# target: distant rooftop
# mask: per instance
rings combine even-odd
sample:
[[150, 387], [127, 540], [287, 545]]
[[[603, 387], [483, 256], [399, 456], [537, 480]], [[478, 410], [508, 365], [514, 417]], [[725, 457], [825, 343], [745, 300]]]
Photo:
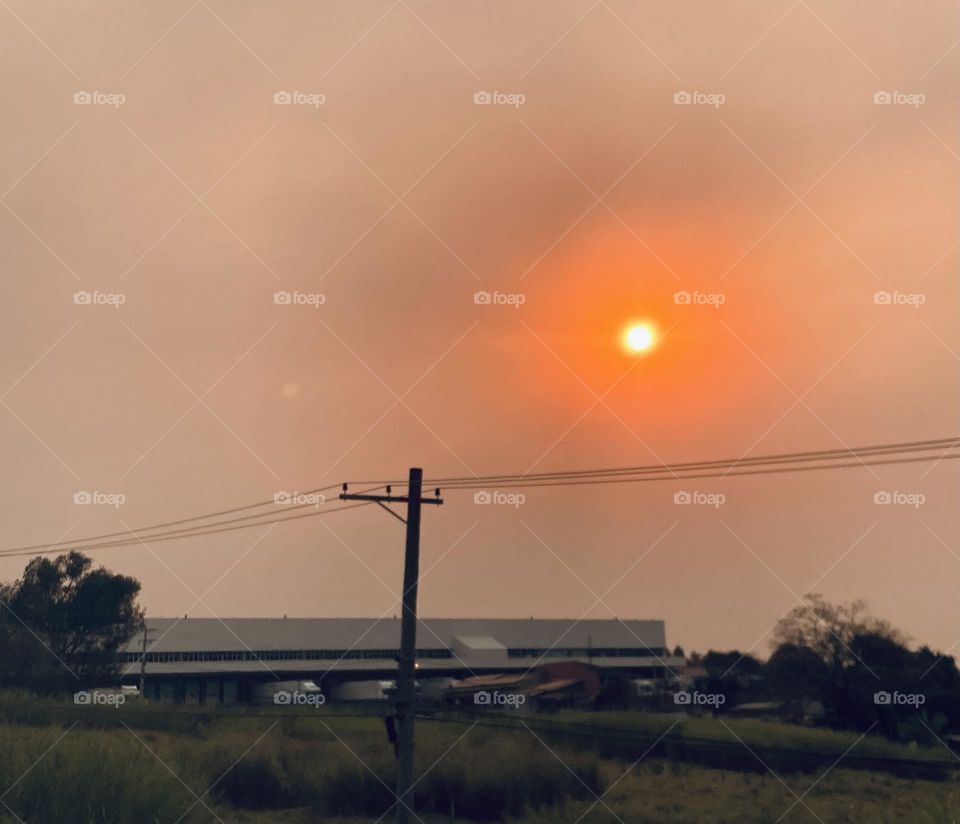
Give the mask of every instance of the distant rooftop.
[[[400, 619], [392, 618], [147, 618], [148, 650], [155, 652], [270, 650], [375, 650], [398, 649], [400, 641]], [[418, 625], [417, 649], [447, 650], [456, 639], [488, 649], [599, 648], [665, 647], [665, 629], [663, 620], [575, 619], [485, 619], [423, 618]], [[138, 636], [130, 640], [125, 650], [131, 653], [141, 651], [142, 638]]]

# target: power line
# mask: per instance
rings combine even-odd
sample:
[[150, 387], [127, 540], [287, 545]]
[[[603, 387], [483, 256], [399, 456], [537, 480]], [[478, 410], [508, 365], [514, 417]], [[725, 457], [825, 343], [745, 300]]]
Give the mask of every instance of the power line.
[[[55, 547], [51, 545], [39, 545], [48, 548], [65, 548], [70, 544], [95, 542], [102, 546], [113, 545], [117, 542], [101, 542], [100, 539], [106, 537], [123, 536], [123, 543], [127, 540], [134, 542], [141, 540], [145, 541], [153, 537], [183, 534], [187, 535], [202, 529], [224, 526], [235, 523], [271, 517], [279, 513], [264, 512], [235, 518], [217, 521], [209, 524], [199, 524], [174, 530], [159, 532], [129, 529], [125, 531], [83, 539], [76, 539], [72, 542], [57, 543]], [[287, 508], [283, 512], [310, 507], [318, 508], [323, 504], [301, 504]], [[256, 526], [260, 523], [269, 523], [273, 521], [256, 521], [246, 526]], [[16, 550], [31, 550], [37, 547], [23, 547]], [[1, 556], [13, 550], [0, 551]]]
[[[960, 453], [948, 452], [960, 445], [960, 437], [945, 438], [825, 450], [815, 450], [747, 457], [636, 466], [598, 468], [532, 473], [434, 478], [423, 483], [451, 490], [471, 490], [493, 485], [509, 488], [576, 486], [653, 481], [716, 478], [862, 467], [944, 460], [960, 457]], [[331, 501], [285, 505], [283, 513], [317, 506], [317, 511], [294, 516], [273, 518], [276, 513], [267, 511], [226, 519], [221, 516], [277, 505], [274, 500], [267, 500], [185, 518], [49, 544], [26, 545], [0, 550], [0, 557], [16, 557], [28, 554], [49, 554], [63, 551], [127, 546], [154, 540], [169, 540], [213, 534], [303, 518], [347, 508], [319, 509]], [[355, 482], [368, 487], [361, 492], [372, 493], [398, 482], [380, 481]], [[337, 488], [341, 484], [331, 484], [306, 491], [297, 495], [315, 495]], [[857, 461], [837, 462], [852, 456]], [[921, 452], [930, 452], [938, 454], [916, 455]], [[190, 524], [180, 529], [165, 529]]]
[[[723, 478], [750, 475], [769, 474], [849, 468], [853, 468], [936, 461], [960, 458], [960, 453], [935, 456], [921, 456], [886, 460], [762, 468], [736, 472], [709, 472], [681, 475], [664, 475], [640, 477], [627, 477], [619, 476], [576, 479], [506, 480], [495, 484], [505, 488], [525, 488], [592, 485], [621, 483], [652, 482], [667, 480], [682, 480], [706, 478]], [[445, 485], [444, 490], [449, 491], [483, 489], [492, 484], [467, 484]]]
[[[220, 516], [267, 506], [277, 505], [273, 499], [182, 519], [108, 533], [57, 542], [55, 546], [66, 547], [80, 543], [85, 544], [106, 539], [122, 537], [133, 534], [140, 535], [159, 529], [215, 518]], [[266, 517], [277, 513], [271, 512], [264, 512], [248, 516], [209, 524], [197, 524], [196, 529], [231, 523], [254, 518]], [[55, 545], [49, 543], [38, 544], [15, 547], [0, 551], [0, 555], [15, 551], [25, 551], [48, 548]], [[324, 505], [330, 501], [324, 501], [320, 503], [304, 503], [285, 506], [282, 513], [305, 508]], [[300, 495], [312, 495], [338, 488], [342, 485], [338, 483], [296, 494]]]
[[789, 453], [679, 463], [575, 470], [563, 470], [535, 473], [442, 477], [425, 480], [425, 484], [449, 487], [461, 482], [471, 483], [479, 481], [522, 480], [587, 477], [601, 475], [656, 473], [725, 466], [748, 466], [758, 464], [802, 462], [817, 459], [830, 459], [843, 457], [882, 454], [890, 452], [910, 452], [952, 448], [960, 445], [960, 437], [931, 440]]
[[109, 548], [143, 545], [149, 543], [167, 541], [246, 529], [257, 526], [273, 524], [330, 514], [340, 511], [373, 505], [365, 502], [341, 506], [285, 517], [235, 526], [213, 528], [197, 527], [190, 531], [184, 530], [175, 530], [171, 532], [138, 537], [133, 539], [93, 544], [79, 547], [65, 547], [59, 545], [38, 551], [8, 550], [0, 551], [0, 557], [17, 557], [29, 555], [46, 555], [60, 553], [67, 551], [90, 551]]

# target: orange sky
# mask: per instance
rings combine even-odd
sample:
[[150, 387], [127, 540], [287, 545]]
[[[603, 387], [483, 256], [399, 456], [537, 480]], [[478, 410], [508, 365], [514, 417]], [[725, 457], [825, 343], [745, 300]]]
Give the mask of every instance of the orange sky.
[[[437, 476], [718, 458], [947, 436], [958, 432], [957, 231], [958, 224], [957, 11], [953, 3], [829, 2], [523, 2], [352, 2], [84, 4], [7, 0], [0, 137], [0, 232], [4, 253], [0, 436], [6, 468], [1, 499], [5, 547], [117, 529], [217, 509], [327, 482], [403, 475], [412, 463]], [[465, 493], [425, 516], [422, 612], [433, 616], [664, 617], [670, 641], [690, 648], [765, 646], [768, 629], [810, 586], [836, 600], [862, 598], [918, 641], [951, 647], [960, 622], [956, 469], [945, 465], [689, 484], [727, 497], [721, 508], [674, 506], [675, 483], [529, 492], [522, 507], [476, 506]], [[365, 510], [256, 531], [98, 554], [103, 563], [141, 578], [151, 615], [383, 615], [399, 586], [401, 531], [384, 513]], [[624, 323], [648, 318], [665, 334], [657, 349], [636, 363], [618, 345]], [[873, 505], [878, 489], [924, 493], [921, 508]], [[76, 490], [122, 492], [123, 507], [73, 505]], [[276, 290], [324, 295], [320, 307], [274, 305]], [[74, 305], [77, 290], [123, 295], [121, 307]], [[473, 103], [480, 90], [524, 96], [521, 105]], [[73, 103], [78, 91], [125, 96], [122, 105]], [[274, 104], [278, 90], [324, 96], [323, 103]], [[680, 91], [724, 96], [722, 105], [673, 103]], [[922, 297], [922, 306], [876, 304], [875, 292]], [[473, 303], [476, 291], [523, 297], [497, 306]], [[21, 559], [0, 562], [0, 578], [17, 577]], [[676, 303], [678, 291], [723, 303]], [[887, 106], [873, 102], [883, 90], [900, 94]]]

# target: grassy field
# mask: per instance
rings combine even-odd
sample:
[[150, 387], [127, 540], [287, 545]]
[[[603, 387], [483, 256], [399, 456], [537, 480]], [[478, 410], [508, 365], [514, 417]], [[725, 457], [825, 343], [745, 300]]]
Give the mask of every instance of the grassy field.
[[[0, 806], [0, 824], [62, 822], [66, 824], [195, 824], [219, 820], [227, 824], [307, 824], [335, 820], [341, 824], [373, 824], [390, 806], [395, 762], [380, 719], [349, 716], [324, 709], [307, 718], [303, 713], [244, 710], [224, 714], [130, 706], [98, 720], [104, 711], [41, 702], [23, 707], [25, 717], [0, 716], [0, 794], [16, 818]], [[840, 768], [808, 774], [734, 772], [651, 758], [636, 763], [606, 757], [552, 738], [540, 740], [527, 730], [425, 722], [418, 727], [418, 776], [415, 805], [424, 824], [455, 821], [511, 821], [522, 824], [615, 822], [612, 813], [628, 824], [798, 822], [944, 823], [960, 821], [960, 783], [921, 781]], [[751, 745], [803, 746], [841, 752], [856, 740], [856, 736], [743, 720], [726, 723]], [[671, 716], [565, 713], [551, 720], [638, 728], [658, 735], [677, 719]], [[715, 718], [682, 719], [682, 734], [700, 738], [732, 736]], [[869, 741], [872, 750], [885, 755], [930, 755], [879, 741]], [[51, 725], [50, 715], [72, 716]]]
[[617, 730], [631, 730], [657, 737], [671, 728], [670, 735], [685, 738], [724, 742], [741, 741], [751, 747], [783, 748], [810, 752], [840, 755], [849, 751], [864, 757], [915, 759], [940, 761], [952, 759], [952, 755], [941, 746], [910, 746], [893, 742], [878, 736], [861, 737], [858, 733], [800, 726], [757, 719], [715, 718], [711, 716], [691, 717], [679, 714], [627, 712], [581, 712], [567, 711], [550, 717], [558, 721]]
[[[903, 821], [913, 824], [949, 824], [960, 821], [960, 796], [956, 785], [906, 780], [860, 772], [834, 770], [818, 781], [818, 776], [778, 777], [725, 772], [654, 761], [640, 763], [619, 784], [614, 776], [603, 804], [597, 804], [582, 819], [582, 824], [615, 823], [611, 811], [627, 824], [775, 824], [896, 824]], [[524, 824], [546, 824], [557, 820], [576, 822], [591, 804], [571, 803], [560, 818], [534, 814], [523, 819]], [[625, 771], [630, 765], [616, 765]]]
[[[515, 725], [521, 724], [569, 725], [573, 728], [618, 732], [632, 732], [655, 739], [669, 731], [670, 738], [745, 744], [752, 748], [779, 748], [830, 755], [848, 753], [866, 757], [948, 762], [955, 757], [941, 746], [914, 746], [893, 742], [876, 735], [861, 738], [859, 733], [801, 726], [756, 719], [716, 718], [710, 716], [692, 717], [684, 714], [623, 711], [592, 712], [567, 710], [556, 714], [527, 716], [511, 713], [484, 717]], [[8, 691], [0, 693], [0, 723], [40, 726], [57, 725], [69, 726], [76, 719], [86, 726], [109, 727], [126, 723], [136, 728], [190, 734], [206, 728], [242, 728], [263, 718], [288, 720], [296, 712], [274, 707], [241, 706], [228, 708], [206, 708], [132, 701], [120, 709], [87, 707], [79, 711], [74, 704]], [[339, 723], [350, 724], [350, 717], [362, 712], [361, 707], [327, 705], [314, 712], [319, 717], [340, 719]], [[372, 718], [357, 718], [360, 728], [380, 727], [380, 721]], [[370, 716], [385, 711], [381, 706], [367, 709]]]
[[[270, 811], [269, 820], [278, 820], [275, 810], [299, 809], [294, 821], [323, 821], [336, 814], [375, 820], [391, 808], [396, 762], [379, 718], [346, 718], [329, 715], [322, 718], [260, 718], [239, 716], [201, 725], [191, 734], [136, 728], [133, 715], [118, 729], [12, 725], [0, 726], [0, 785], [7, 789], [2, 801], [25, 823], [128, 824], [135, 822], [205, 822], [213, 819], [212, 808], [222, 820], [258, 820], [241, 816], [238, 811]], [[529, 809], [557, 809], [570, 800], [585, 799], [603, 791], [600, 760], [589, 754], [564, 752], [562, 763], [529, 734], [433, 725], [419, 731], [415, 805], [419, 809], [483, 822], [519, 816]]]
[[[614, 815], [626, 824], [775, 824], [902, 824], [957, 824], [960, 820], [960, 801], [956, 787], [865, 775], [837, 769], [806, 792], [816, 779], [796, 780], [784, 778], [790, 790], [774, 778], [698, 769], [671, 769], [670, 765], [656, 761], [636, 766], [603, 797], [603, 803], [578, 802], [550, 811], [510, 820], [516, 824], [618, 824]], [[224, 824], [318, 824], [321, 819], [311, 818], [307, 810], [292, 810], [277, 814], [223, 814]], [[418, 813], [426, 824], [451, 823], [451, 818]], [[373, 824], [375, 819], [339, 818], [336, 824]], [[612, 784], [630, 765], [610, 764]], [[790, 789], [804, 800], [798, 804]]]

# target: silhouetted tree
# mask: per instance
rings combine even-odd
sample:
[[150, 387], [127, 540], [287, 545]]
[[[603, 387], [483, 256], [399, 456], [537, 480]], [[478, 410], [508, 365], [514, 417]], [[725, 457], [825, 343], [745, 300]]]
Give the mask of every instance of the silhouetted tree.
[[891, 738], [930, 739], [933, 733], [960, 726], [960, 674], [952, 658], [936, 654], [927, 648], [913, 653], [906, 644], [905, 636], [887, 622], [867, 615], [863, 601], [838, 606], [827, 602], [819, 595], [810, 595], [775, 627], [777, 646], [766, 667], [767, 690], [795, 707], [816, 697], [823, 706], [828, 725], [863, 730], [873, 727]]
[[740, 703], [752, 700], [759, 696], [762, 683], [763, 664], [752, 655], [735, 650], [724, 652], [710, 650], [702, 658], [701, 662], [707, 675], [696, 682], [696, 689], [711, 693], [722, 693], [726, 699], [720, 710], [729, 709]]
[[802, 713], [803, 706], [807, 701], [820, 700], [829, 681], [829, 671], [824, 661], [810, 648], [793, 644], [781, 644], [772, 655], [765, 666], [765, 687], [768, 695], [785, 701], [793, 714]]
[[117, 652], [135, 633], [142, 624], [143, 613], [136, 603], [141, 584], [133, 578], [112, 573], [101, 567], [93, 570], [91, 558], [77, 552], [71, 552], [54, 558], [38, 557], [30, 561], [17, 582], [0, 586], [0, 599], [3, 605], [0, 621], [0, 654], [7, 665], [0, 677], [5, 684], [40, 691], [72, 689], [95, 680], [111, 677], [118, 671]]
[[778, 622], [774, 631], [774, 639], [777, 647], [787, 644], [810, 649], [833, 670], [849, 664], [855, 660], [850, 646], [854, 638], [861, 635], [874, 635], [886, 638], [901, 644], [906, 643], [906, 638], [886, 621], [869, 616], [866, 612], [866, 603], [858, 600], [847, 604], [830, 604], [818, 593], [805, 596], [803, 603], [797, 606]]

